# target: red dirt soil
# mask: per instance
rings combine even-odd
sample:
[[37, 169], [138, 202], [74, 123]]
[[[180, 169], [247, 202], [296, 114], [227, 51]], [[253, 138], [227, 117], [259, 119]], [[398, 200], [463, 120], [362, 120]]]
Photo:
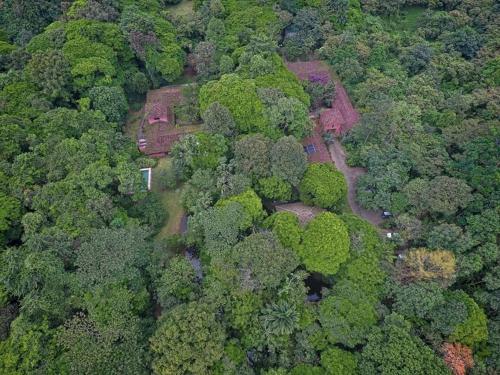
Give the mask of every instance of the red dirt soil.
[[[338, 170], [344, 174], [348, 187], [348, 202], [351, 209], [355, 214], [363, 218], [379, 228], [383, 221], [379, 212], [363, 209], [356, 200], [356, 187], [357, 179], [366, 171], [362, 168], [352, 168], [347, 165], [345, 152], [338, 139], [334, 139], [333, 143], [328, 146], [328, 152], [321, 135], [324, 127], [317, 122], [313, 135], [303, 140], [302, 144], [306, 146], [313, 143], [317, 152], [309, 155], [308, 156], [310, 162], [333, 162]], [[315, 61], [293, 62], [287, 62], [287, 67], [291, 71], [301, 80], [308, 80], [315, 75], [326, 75], [335, 82], [335, 97], [332, 107], [339, 118], [334, 119], [334, 121], [341, 124], [341, 129], [340, 133], [345, 133], [352, 129], [355, 124], [359, 121], [360, 115], [353, 106], [345, 89], [328, 65], [322, 61], [314, 60]], [[382, 233], [387, 231], [380, 229]]]
[[322, 130], [317, 120], [315, 120], [315, 127], [311, 136], [303, 139], [301, 144], [305, 147], [309, 145], [314, 145], [316, 152], [308, 154], [308, 158], [309, 162], [331, 162], [330, 156], [328, 150], [322, 137]]
[[[148, 92], [145, 106], [144, 117], [139, 128], [137, 136], [140, 150], [147, 155], [155, 157], [163, 157], [170, 151], [173, 144], [180, 139], [182, 135], [195, 131], [192, 126], [179, 126], [175, 125], [174, 110], [174, 106], [178, 104], [183, 100], [182, 89], [183, 85], [167, 86], [156, 90], [152, 90]], [[157, 122], [150, 124], [148, 120], [151, 113], [155, 112], [155, 109], [159, 104], [162, 108], [161, 114], [169, 115], [168, 122]]]
[[334, 139], [333, 142], [329, 147], [330, 156], [336, 167], [340, 171], [344, 174], [348, 187], [348, 202], [351, 209], [356, 215], [360, 216], [374, 225], [378, 227], [382, 224], [383, 220], [379, 212], [365, 209], [359, 205], [356, 199], [356, 186], [357, 180], [361, 175], [365, 173], [365, 169], [356, 167], [354, 168], [348, 166], [345, 161], [346, 159], [345, 152], [338, 139]]

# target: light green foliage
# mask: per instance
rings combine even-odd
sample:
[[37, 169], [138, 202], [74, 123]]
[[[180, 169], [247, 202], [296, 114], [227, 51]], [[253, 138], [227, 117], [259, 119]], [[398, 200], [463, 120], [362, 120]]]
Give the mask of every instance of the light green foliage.
[[350, 214], [345, 214], [340, 217], [348, 227], [350, 242], [350, 258], [341, 266], [337, 276], [339, 280], [348, 280], [352, 282], [370, 298], [378, 299], [382, 292], [383, 284], [387, 277], [386, 273], [380, 264], [388, 255], [387, 253], [388, 249], [382, 244], [378, 233], [372, 225], [357, 216]]
[[320, 367], [307, 364], [299, 364], [299, 365], [295, 367], [291, 370], [290, 375], [322, 375], [324, 374], [324, 370]]
[[477, 303], [464, 292], [457, 292], [456, 296], [464, 302], [467, 308], [467, 319], [463, 322], [456, 326], [448, 341], [455, 342], [459, 342], [471, 347], [472, 347], [486, 341], [488, 336], [487, 327], [487, 321], [483, 309], [477, 305]]
[[326, 350], [321, 353], [321, 364], [326, 370], [328, 375], [357, 375], [357, 361], [353, 354], [344, 350], [334, 347]]
[[244, 221], [246, 228], [252, 225], [260, 222], [265, 216], [261, 200], [253, 190], [249, 189], [243, 193], [223, 199], [217, 202], [217, 207], [223, 207], [231, 203], [239, 203], [243, 208], [246, 214]]
[[250, 37], [251, 35], [262, 34], [276, 36], [279, 31], [279, 26], [276, 14], [270, 6], [259, 6], [242, 2], [236, 1], [230, 6], [226, 4], [226, 10], [230, 11], [230, 15], [226, 18], [225, 23], [226, 36], [225, 41], [226, 45], [231, 49], [237, 49], [241, 44], [240, 40], [242, 36]]
[[347, 191], [347, 185], [344, 177], [342, 173], [335, 169], [333, 165], [329, 163], [314, 163], [309, 164], [299, 187], [300, 197], [303, 202], [310, 205], [318, 206], [324, 208], [332, 208], [338, 205], [346, 197]]
[[155, 374], [205, 374], [210, 373], [212, 367], [223, 357], [225, 335], [222, 325], [218, 322], [214, 311], [206, 304], [197, 302], [177, 306], [164, 316], [150, 342], [154, 356], [152, 368]]
[[182, 73], [185, 60], [185, 54], [181, 47], [177, 44], [175, 30], [172, 24], [162, 17], [156, 17], [158, 9], [140, 9], [134, 2], [134, 5], [125, 7], [121, 15], [120, 25], [123, 32], [128, 38], [132, 49], [140, 60], [144, 61], [151, 79], [158, 84], [162, 79], [171, 82], [178, 78]]
[[273, 73], [269, 74], [260, 74], [254, 79], [258, 88], [273, 88], [278, 89], [284, 93], [288, 97], [297, 99], [307, 107], [309, 107], [310, 103], [309, 95], [305, 92], [303, 87], [300, 83], [295, 75], [289, 71], [281, 58], [278, 55], [274, 54], [270, 57], [274, 67]]
[[2, 103], [2, 108], [3, 114], [7, 114], [15, 116], [20, 116], [32, 119], [39, 115], [50, 108], [50, 105], [47, 101], [40, 97], [34, 85], [24, 81], [18, 81], [14, 83], [5, 85], [0, 92], [0, 100]]
[[254, 131], [264, 130], [267, 124], [263, 114], [263, 106], [257, 94], [255, 82], [249, 79], [243, 79], [235, 74], [228, 74], [223, 76], [217, 81], [211, 81], [201, 87], [199, 99], [200, 103], [200, 109], [202, 113], [214, 102], [218, 102], [229, 109], [233, 117], [239, 132], [244, 133], [248, 133]]
[[277, 236], [282, 244], [284, 246], [293, 250], [298, 253], [301, 242], [303, 231], [299, 224], [298, 217], [292, 213], [288, 212], [277, 212], [271, 216], [266, 220], [266, 224], [270, 227]]
[[4, 341], [0, 341], [0, 354], [2, 358], [0, 362], [0, 372], [7, 374], [25, 374], [37, 372], [47, 372], [51, 371], [59, 372], [63, 368], [58, 368], [57, 357], [57, 349], [54, 337], [55, 331], [49, 328], [48, 322], [44, 322], [36, 324], [32, 324], [24, 317], [20, 315], [12, 324], [10, 337]]
[[292, 196], [292, 186], [285, 181], [275, 176], [272, 176], [267, 178], [262, 178], [258, 180], [257, 190], [259, 194], [265, 198], [269, 199], [273, 201], [289, 201]]
[[318, 272], [327, 275], [333, 275], [338, 272], [340, 265], [346, 261], [349, 257], [349, 238], [347, 228], [339, 217], [331, 213], [326, 212], [319, 215], [309, 222], [305, 229], [303, 237], [303, 246], [299, 248], [299, 254], [303, 263], [309, 271]]

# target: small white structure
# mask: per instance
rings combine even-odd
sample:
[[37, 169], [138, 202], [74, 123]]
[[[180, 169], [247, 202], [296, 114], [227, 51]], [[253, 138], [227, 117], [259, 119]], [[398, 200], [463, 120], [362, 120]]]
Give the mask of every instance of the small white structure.
[[150, 191], [151, 189], [152, 168], [143, 168], [141, 169], [140, 169], [144, 184], [145, 190]]

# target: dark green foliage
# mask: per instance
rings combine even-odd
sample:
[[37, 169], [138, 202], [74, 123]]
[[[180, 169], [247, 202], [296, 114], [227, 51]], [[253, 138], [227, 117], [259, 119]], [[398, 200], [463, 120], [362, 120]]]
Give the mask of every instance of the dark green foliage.
[[[76, 0], [68, 4], [58, 1], [0, 0], [0, 342], [0, 374], [132, 374], [249, 375], [450, 374], [440, 357], [449, 345], [468, 345], [475, 359], [474, 375], [498, 373], [499, 254], [497, 86], [498, 80], [496, 9], [492, 0], [471, 1], [333, 0], [221, 0], [182, 2], [175, 0]], [[395, 260], [395, 243], [382, 239], [384, 232], [352, 214], [323, 213], [303, 226], [292, 212], [272, 213], [271, 201], [302, 200], [330, 210], [344, 209], [345, 181], [330, 165], [309, 165], [300, 141], [312, 128], [308, 110], [332, 105], [334, 84], [300, 83], [278, 52], [288, 59], [328, 60], [362, 118], [343, 138], [348, 164], [366, 170], [357, 180], [357, 200], [366, 208], [390, 210], [395, 216], [380, 226], [400, 234], [409, 250]], [[178, 126], [205, 121], [203, 131], [188, 134], [173, 147], [168, 175], [154, 174], [153, 193], [144, 191], [139, 168], [156, 165], [136, 149], [135, 111], [123, 132], [129, 102], [138, 110], [148, 90], [174, 82], [183, 84], [183, 102], [173, 107]], [[163, 238], [166, 201], [176, 188], [188, 217], [188, 233]], [[321, 287], [321, 300], [313, 303]]]
[[212, 133], [221, 134], [225, 136], [231, 136], [235, 135], [235, 124], [231, 114], [227, 108], [217, 102], [214, 102], [205, 110], [202, 116], [204, 122], [204, 126]]
[[182, 302], [187, 302], [192, 300], [196, 297], [196, 293], [198, 288], [196, 284], [196, 273], [189, 261], [183, 256], [178, 256], [171, 259], [167, 267], [163, 272], [158, 282], [157, 290], [158, 300], [164, 309], [168, 309]]
[[282, 179], [288, 182], [293, 186], [297, 186], [305, 172], [307, 165], [307, 158], [302, 146], [293, 136], [287, 136], [279, 139], [272, 147], [270, 152], [271, 162], [271, 171], [273, 175]]
[[26, 68], [27, 73], [30, 77], [31, 80], [41, 91], [45, 95], [50, 99], [59, 99], [68, 100], [70, 93], [70, 74], [69, 63], [61, 52], [57, 50], [49, 50], [45, 52], [38, 52], [33, 55]]
[[237, 169], [246, 175], [252, 178], [261, 178], [269, 176], [271, 167], [270, 152], [272, 144], [271, 140], [260, 134], [250, 135], [244, 137], [235, 143], [234, 148], [234, 157]]
[[372, 374], [378, 372], [385, 374], [404, 374], [439, 375], [449, 374], [449, 370], [441, 359], [436, 356], [431, 349], [424, 344], [420, 339], [410, 334], [411, 325], [400, 316], [396, 314], [391, 314], [386, 318], [382, 327], [375, 329], [373, 333], [369, 335], [367, 344], [363, 349], [361, 356], [360, 371], [363, 374]]
[[378, 318], [373, 301], [352, 283], [348, 282], [342, 282], [335, 285], [333, 289], [333, 294], [321, 301], [319, 311], [319, 320], [321, 325], [326, 332], [328, 341], [333, 344], [341, 344], [353, 349], [356, 345], [364, 344], [372, 328], [376, 323]]
[[136, 287], [140, 281], [141, 273], [141, 269], [146, 262], [149, 252], [149, 246], [145, 239], [149, 233], [140, 228], [128, 228], [126, 229], [103, 229], [93, 232], [89, 240], [82, 243], [79, 249], [75, 264], [77, 268], [77, 279], [82, 287], [93, 288], [116, 283], [127, 282]]
[[60, 0], [26, 1], [7, 0], [2, 3], [2, 10], [0, 19], [3, 27], [7, 34], [19, 44], [23, 45], [27, 43], [33, 36], [42, 31], [45, 26], [57, 18], [60, 13]]

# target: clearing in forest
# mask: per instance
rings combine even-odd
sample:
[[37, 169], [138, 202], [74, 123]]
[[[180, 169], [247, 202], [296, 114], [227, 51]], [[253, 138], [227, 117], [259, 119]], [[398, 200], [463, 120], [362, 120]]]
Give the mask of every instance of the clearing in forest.
[[169, 153], [173, 145], [182, 135], [195, 132], [199, 130], [201, 124], [188, 124], [181, 122], [176, 113], [176, 107], [182, 104], [184, 99], [183, 90], [187, 85], [178, 85], [176, 86], [168, 86], [153, 90], [148, 92], [141, 122], [137, 130], [137, 140], [140, 151], [152, 157], [163, 157]]
[[168, 214], [168, 218], [157, 235], [157, 239], [163, 239], [170, 235], [181, 233], [181, 225], [184, 214], [184, 210], [181, 203], [181, 196], [182, 186], [172, 189], [164, 188], [159, 181], [161, 181], [160, 177], [163, 173], [171, 168], [172, 162], [171, 158], [167, 157], [158, 160], [158, 165], [152, 170], [152, 191], [158, 194], [164, 207]]
[[[316, 125], [313, 134], [302, 141], [305, 151], [308, 155], [309, 162], [333, 162], [338, 170], [344, 174], [348, 188], [348, 202], [352, 212], [363, 218], [378, 227], [382, 224], [382, 219], [379, 213], [375, 211], [367, 210], [360, 206], [356, 199], [356, 185], [358, 177], [366, 172], [363, 168], [352, 168], [347, 165], [345, 152], [337, 137], [346, 133], [359, 121], [360, 117], [353, 105], [345, 89], [338, 78], [328, 65], [322, 61], [317, 60], [311, 61], [288, 62], [287, 67], [301, 80], [306, 80], [312, 82], [322, 82], [326, 84], [329, 80], [333, 80], [335, 84], [335, 97], [330, 108], [323, 108], [318, 116], [314, 113], [310, 113]], [[333, 142], [327, 147], [323, 138], [324, 133], [331, 133]]]

